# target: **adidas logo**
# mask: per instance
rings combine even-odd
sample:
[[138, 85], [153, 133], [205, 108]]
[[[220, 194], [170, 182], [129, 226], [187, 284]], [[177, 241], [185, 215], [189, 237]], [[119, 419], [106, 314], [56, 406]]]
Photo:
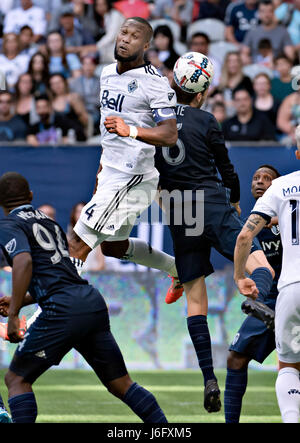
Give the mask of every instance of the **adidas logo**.
[[40, 358], [44, 358], [44, 359], [46, 358], [46, 354], [44, 350], [38, 352], [34, 355]]
[[288, 392], [289, 395], [294, 394], [299, 394], [300, 396], [300, 391], [297, 389], [290, 389]]

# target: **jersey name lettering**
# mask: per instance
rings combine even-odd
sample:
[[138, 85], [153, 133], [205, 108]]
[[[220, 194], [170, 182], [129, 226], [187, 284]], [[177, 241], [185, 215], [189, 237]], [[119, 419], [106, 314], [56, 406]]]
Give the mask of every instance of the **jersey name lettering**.
[[48, 217], [44, 214], [42, 213], [37, 210], [34, 212], [30, 211], [24, 212], [26, 211], [22, 211], [18, 212], [17, 216], [25, 220], [32, 218], [41, 219], [47, 219]]

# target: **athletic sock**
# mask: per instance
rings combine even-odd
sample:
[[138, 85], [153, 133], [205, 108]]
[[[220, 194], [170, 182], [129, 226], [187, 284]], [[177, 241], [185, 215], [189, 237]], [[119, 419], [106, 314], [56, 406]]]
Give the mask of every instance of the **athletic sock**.
[[35, 423], [37, 415], [37, 406], [34, 393], [32, 392], [28, 392], [23, 394], [22, 394], [11, 397], [8, 401], [12, 417], [13, 423]]
[[128, 238], [129, 246], [125, 254], [124, 259], [128, 260], [137, 264], [138, 264], [163, 271], [171, 275], [172, 276], [177, 277], [177, 272], [175, 264], [175, 258], [161, 251], [152, 248], [150, 244], [140, 239], [136, 238]]
[[276, 390], [277, 399], [281, 414], [283, 422], [286, 423], [299, 423], [300, 393], [300, 388], [299, 371], [295, 368], [290, 367], [286, 367], [280, 370], [279, 370], [275, 386]]
[[242, 400], [246, 390], [248, 378], [248, 368], [241, 369], [227, 369], [227, 373], [225, 387], [224, 397], [225, 419], [226, 423], [239, 423], [240, 416], [242, 405]]
[[167, 423], [167, 420], [163, 412], [157, 402], [153, 394], [137, 384], [138, 383], [133, 383], [128, 390], [124, 396], [123, 400], [133, 411], [137, 415], [141, 418], [144, 423]]
[[273, 278], [271, 273], [269, 269], [265, 267], [261, 267], [256, 269], [255, 269], [250, 276], [250, 277], [255, 283], [259, 291], [259, 295], [263, 297], [267, 296], [270, 292], [273, 282]]
[[76, 268], [77, 271], [79, 275], [81, 275], [83, 271], [84, 262], [81, 259], [73, 257], [70, 257], [70, 258], [72, 262]]
[[210, 334], [207, 322], [207, 317], [204, 315], [195, 315], [187, 318], [187, 324], [190, 336], [195, 349], [198, 360], [199, 365], [204, 377], [204, 385], [209, 380], [213, 379], [217, 380], [216, 376], [214, 375], [211, 344]]

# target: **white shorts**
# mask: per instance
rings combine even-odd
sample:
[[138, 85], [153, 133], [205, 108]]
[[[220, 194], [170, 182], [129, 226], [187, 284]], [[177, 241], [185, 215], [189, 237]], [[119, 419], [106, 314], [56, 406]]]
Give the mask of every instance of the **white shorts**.
[[300, 283], [295, 283], [284, 287], [280, 291], [276, 302], [275, 313], [275, 330], [276, 348], [279, 360], [286, 363], [295, 363], [300, 362]]
[[124, 240], [128, 238], [138, 216], [150, 206], [155, 197], [157, 190], [159, 176], [157, 171], [144, 175], [130, 175], [110, 167], [104, 166], [98, 176], [98, 184], [96, 192], [88, 204], [82, 209], [80, 217], [74, 228], [75, 233], [92, 249], [104, 241], [115, 241]]

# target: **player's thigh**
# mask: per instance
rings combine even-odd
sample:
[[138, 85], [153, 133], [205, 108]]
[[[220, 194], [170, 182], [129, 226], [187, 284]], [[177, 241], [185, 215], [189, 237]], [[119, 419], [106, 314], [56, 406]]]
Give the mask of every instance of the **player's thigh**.
[[[243, 226], [242, 222], [239, 218], [235, 209], [229, 205], [215, 204], [205, 204], [205, 228], [214, 248], [222, 255], [228, 259], [233, 261], [235, 247], [237, 238]], [[252, 242], [251, 253], [257, 250], [261, 250], [261, 246], [256, 238]]]
[[32, 384], [37, 378], [53, 365], [58, 365], [63, 357], [72, 347], [70, 340], [70, 336], [68, 333], [68, 319], [55, 316], [47, 316], [42, 313], [30, 327], [24, 336], [23, 341], [19, 343], [12, 360], [9, 369], [14, 373]]
[[83, 357], [93, 369], [103, 384], [107, 385], [109, 381], [125, 376], [128, 373], [122, 354], [118, 345], [110, 330], [108, 311], [100, 311], [94, 315], [91, 315], [89, 322], [90, 326], [89, 333], [84, 335], [81, 340], [78, 340], [74, 347]]
[[300, 283], [294, 283], [283, 288], [280, 292], [277, 299], [275, 311], [275, 325], [276, 347], [279, 360], [286, 363], [296, 363], [300, 362], [300, 299], [299, 295], [300, 291]]

